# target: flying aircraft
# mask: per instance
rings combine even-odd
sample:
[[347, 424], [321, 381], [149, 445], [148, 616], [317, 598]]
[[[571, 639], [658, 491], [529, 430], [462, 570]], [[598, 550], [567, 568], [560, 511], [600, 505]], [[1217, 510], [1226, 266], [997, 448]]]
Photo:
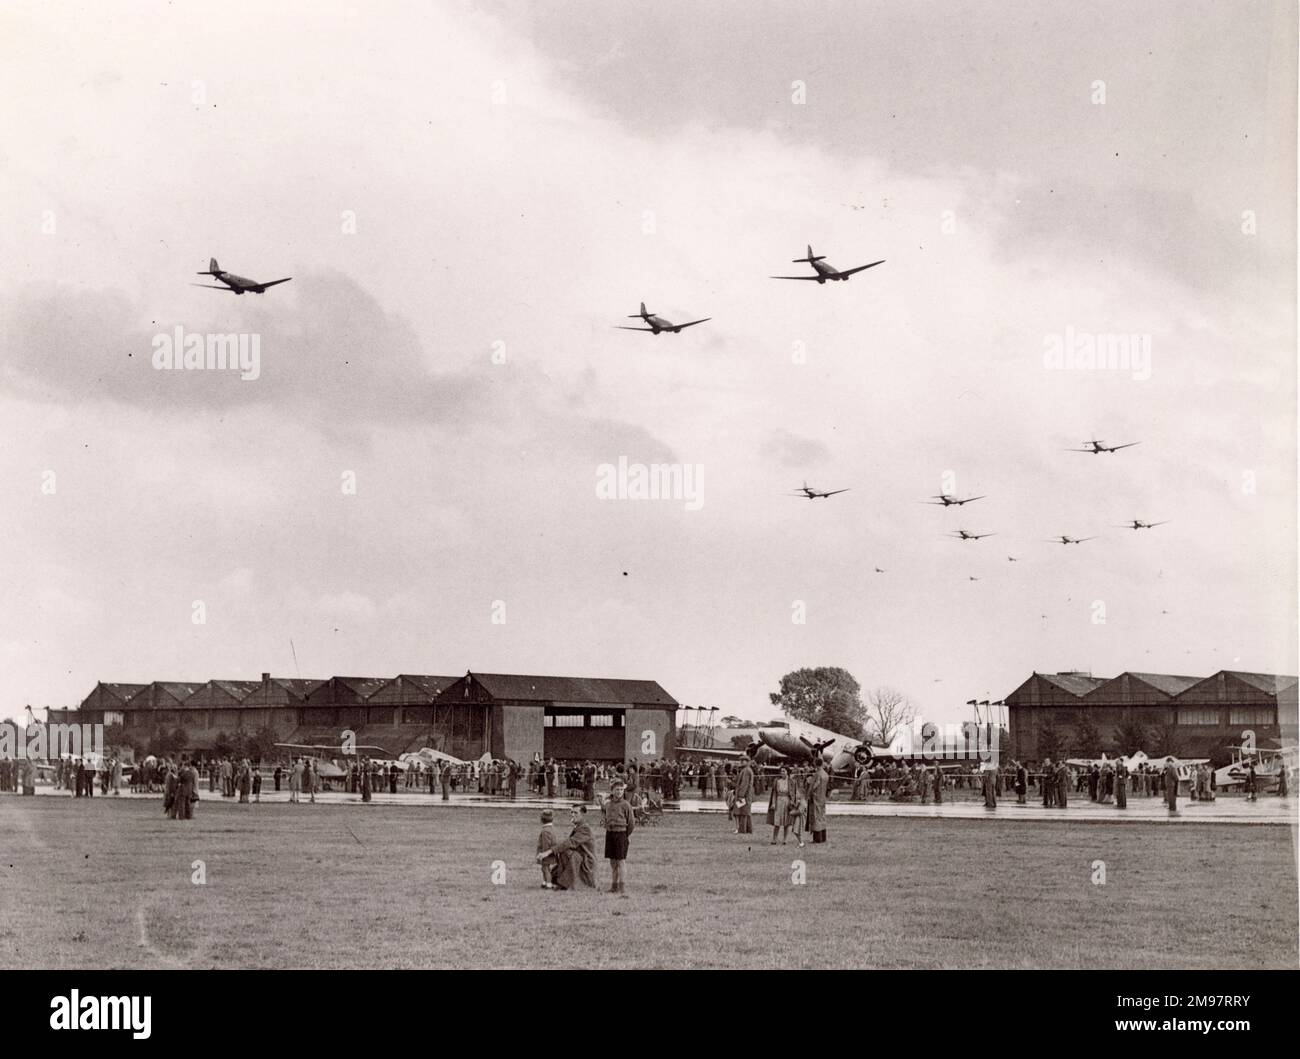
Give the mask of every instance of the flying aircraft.
[[1141, 443], [1139, 442], [1129, 443], [1112, 446], [1108, 446], [1103, 442], [1096, 439], [1092, 439], [1082, 443], [1087, 447], [1075, 449], [1068, 449], [1065, 451], [1076, 451], [1094, 454], [1107, 453], [1112, 453], [1124, 448], [1131, 447]]
[[940, 505], [947, 507], [952, 506], [960, 506], [979, 499], [985, 498], [985, 495], [963, 498], [959, 498], [955, 497], [950, 494], [939, 494], [921, 503]]
[[1096, 538], [1093, 536], [1082, 538], [1074, 538], [1067, 535], [1061, 535], [1055, 538], [1045, 539], [1046, 542], [1055, 543], [1060, 543], [1065, 545], [1072, 544], [1077, 544]]
[[805, 482], [796, 492], [789, 495], [805, 498], [811, 500], [819, 498], [826, 498], [844, 492], [849, 491], [851, 487], [829, 491], [820, 491], [811, 487]]
[[250, 292], [261, 294], [268, 288], [281, 283], [287, 282], [293, 277], [289, 277], [265, 282], [260, 282], [233, 274], [219, 268], [217, 259], [211, 257], [209, 270], [198, 272], [197, 274], [214, 276], [225, 286], [195, 284], [191, 285], [208, 289], [226, 290], [238, 295]]
[[982, 579], [976, 576], [968, 576], [968, 580], [974, 582]]
[[1155, 528], [1153, 527], [1165, 524], [1171, 520], [1165, 520], [1158, 522], [1145, 522], [1141, 520], [1135, 519], [1127, 523], [1118, 525], [1116, 528], [1129, 528], [1134, 530]]
[[663, 318], [648, 312], [644, 302], [641, 302], [639, 314], [630, 314], [628, 318], [642, 319], [649, 327], [634, 327], [623, 325], [614, 325], [619, 329], [646, 331], [657, 335], [664, 331], [678, 333], [684, 328], [710, 320], [712, 318], [704, 318], [680, 324], [674, 324]]
[[829, 281], [846, 281], [854, 274], [879, 264], [884, 263], [883, 259], [869, 264], [841, 271], [836, 269], [827, 262], [824, 256], [815, 256], [810, 244], [807, 248], [807, 257], [800, 259], [793, 259], [793, 263], [808, 263], [814, 268], [814, 275], [788, 276], [773, 276], [769, 278], [788, 280], [813, 280], [821, 284]]
[[976, 534], [971, 533], [963, 529], [958, 529], [957, 531], [948, 535], [955, 538], [965, 540], [976, 540], [995, 535], [994, 533]]
[[1018, 558], [1010, 556], [1008, 556], [1007, 559], [1010, 562], [1019, 562]]

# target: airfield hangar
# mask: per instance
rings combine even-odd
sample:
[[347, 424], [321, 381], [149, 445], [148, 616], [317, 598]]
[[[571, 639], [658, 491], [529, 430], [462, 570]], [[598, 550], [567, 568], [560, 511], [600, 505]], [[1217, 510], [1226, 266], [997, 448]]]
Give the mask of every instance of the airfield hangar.
[[677, 701], [655, 681], [466, 672], [462, 677], [404, 674], [391, 678], [334, 676], [326, 680], [278, 678], [264, 672], [259, 680], [213, 680], [203, 683], [157, 681], [149, 684], [98, 683], [76, 709], [50, 711], [50, 722], [122, 724], [127, 742], [143, 750], [164, 734], [182, 732], [180, 751], [210, 754], [224, 735], [270, 731], [278, 742], [327, 745], [340, 743], [344, 729], [355, 732], [357, 744], [382, 747], [393, 756], [427, 746], [469, 761], [485, 754], [527, 762], [538, 755], [558, 760], [647, 761], [674, 756]]
[[[1056, 740], [1060, 753], [1073, 757], [1091, 756], [1098, 751], [1112, 755], [1143, 750], [1152, 756], [1209, 757], [1216, 766], [1229, 762], [1229, 746], [1240, 745], [1245, 732], [1252, 731], [1260, 747], [1275, 747], [1297, 738], [1297, 677], [1226, 671], [1203, 677], [1126, 672], [1110, 679], [1077, 672], [1035, 673], [1006, 698], [1011, 757], [1023, 761], [1041, 761], [1046, 747]], [[1127, 745], [1139, 736], [1144, 745]]]

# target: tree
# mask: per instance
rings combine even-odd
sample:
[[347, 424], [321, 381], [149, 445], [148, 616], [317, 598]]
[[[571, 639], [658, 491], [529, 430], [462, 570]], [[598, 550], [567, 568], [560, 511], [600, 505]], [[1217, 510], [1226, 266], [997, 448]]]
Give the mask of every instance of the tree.
[[255, 762], [266, 760], [273, 756], [277, 739], [277, 734], [273, 726], [265, 725], [258, 729], [245, 733], [243, 749], [243, 755]]
[[1127, 757], [1140, 750], [1144, 750], [1151, 742], [1148, 730], [1145, 725], [1135, 722], [1129, 722], [1117, 727], [1116, 736], [1119, 752]]
[[1100, 729], [1090, 713], [1086, 710], [1081, 712], [1079, 719], [1075, 725], [1075, 737], [1076, 749], [1085, 757], [1093, 758], [1099, 756], [1102, 752], [1103, 737]]
[[1169, 723], [1162, 726], [1152, 727], [1151, 734], [1155, 742], [1155, 751], [1149, 755], [1156, 758], [1171, 755], [1178, 757], [1183, 756], [1184, 746], [1183, 734], [1176, 723]]
[[906, 695], [891, 687], [878, 687], [869, 693], [866, 711], [866, 726], [868, 736], [875, 739], [877, 745], [889, 746], [898, 731], [911, 723], [915, 717], [915, 707]]
[[1060, 759], [1063, 753], [1063, 736], [1053, 721], [1046, 719], [1040, 724], [1038, 739], [1038, 753], [1040, 761], [1049, 759], [1056, 761]]
[[769, 695], [770, 701], [791, 718], [804, 721], [854, 739], [862, 739], [867, 713], [860, 696], [860, 684], [845, 670], [836, 666], [798, 669], [782, 677], [779, 691]]

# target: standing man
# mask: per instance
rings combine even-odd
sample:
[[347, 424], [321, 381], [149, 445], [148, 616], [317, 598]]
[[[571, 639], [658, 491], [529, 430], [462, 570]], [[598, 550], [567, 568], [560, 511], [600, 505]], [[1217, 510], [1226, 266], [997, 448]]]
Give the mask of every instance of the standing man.
[[1173, 762], [1169, 760], [1164, 768], [1163, 777], [1167, 806], [1170, 814], [1177, 814], [1178, 772]]
[[740, 834], [752, 834], [752, 827], [751, 804], [754, 792], [754, 772], [747, 758], [737, 778], [737, 782], [734, 798], [734, 809], [737, 825], [733, 833]]
[[827, 839], [826, 828], [826, 803], [829, 784], [829, 775], [824, 761], [819, 760], [816, 770], [809, 781], [807, 796], [807, 828], [811, 833], [814, 844], [825, 843]]
[[197, 770], [187, 757], [183, 757], [180, 763], [175, 792], [176, 815], [178, 819], [190, 820], [193, 816], [193, 805], [198, 799], [198, 790], [199, 778]]
[[1048, 757], [1043, 763], [1041, 780], [1043, 792], [1043, 806], [1050, 808], [1055, 806], [1054, 792], [1055, 788], [1055, 772], [1051, 761]]
[[515, 800], [517, 795], [517, 788], [520, 769], [517, 763], [512, 759], [508, 761], [508, 792], [510, 800]]
[[1129, 775], [1124, 761], [1121, 757], [1117, 765], [1115, 775], [1114, 788], [1115, 804], [1118, 809], [1127, 809], [1127, 795]]
[[611, 893], [623, 893], [625, 888], [623, 874], [628, 851], [630, 836], [635, 826], [635, 815], [630, 803], [623, 796], [627, 786], [621, 779], [612, 785], [611, 794], [602, 807], [605, 824], [605, 857], [610, 861], [612, 874]]
[[449, 763], [444, 762], [440, 773], [441, 791], [441, 800], [445, 802], [449, 800], [449, 796], [451, 777], [451, 767]]
[[1057, 766], [1056, 773], [1056, 797], [1059, 807], [1068, 808], [1068, 788], [1070, 780], [1070, 772], [1066, 763], [1063, 759]]
[[1020, 761], [1015, 761], [1015, 781], [1014, 785], [1017, 796], [1017, 804], [1022, 805], [1026, 805], [1027, 781], [1027, 771], [1024, 765]]
[[981, 782], [984, 798], [985, 809], [996, 809], [997, 804], [996, 797], [996, 770], [985, 766], [982, 770]]

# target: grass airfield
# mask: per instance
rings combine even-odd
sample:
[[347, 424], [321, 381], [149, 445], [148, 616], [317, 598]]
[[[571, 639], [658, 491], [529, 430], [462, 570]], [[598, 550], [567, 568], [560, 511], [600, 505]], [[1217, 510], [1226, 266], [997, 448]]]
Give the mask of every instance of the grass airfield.
[[[204, 793], [192, 822], [166, 820], [158, 798], [0, 797], [0, 963], [4, 967], [380, 968], [717, 967], [1010, 968], [1296, 968], [1298, 943], [1295, 831], [1287, 826], [1132, 823], [1116, 827], [1033, 820], [831, 817], [826, 846], [773, 846], [759, 815], [754, 836], [736, 837], [721, 814], [674, 814], [632, 836], [627, 895], [608, 895], [608, 866], [598, 859], [599, 892], [545, 892], [532, 856], [540, 824], [535, 810], [455, 806], [234, 804]], [[556, 835], [567, 834], [567, 814], [558, 813]], [[594, 823], [599, 857], [604, 836]]]

